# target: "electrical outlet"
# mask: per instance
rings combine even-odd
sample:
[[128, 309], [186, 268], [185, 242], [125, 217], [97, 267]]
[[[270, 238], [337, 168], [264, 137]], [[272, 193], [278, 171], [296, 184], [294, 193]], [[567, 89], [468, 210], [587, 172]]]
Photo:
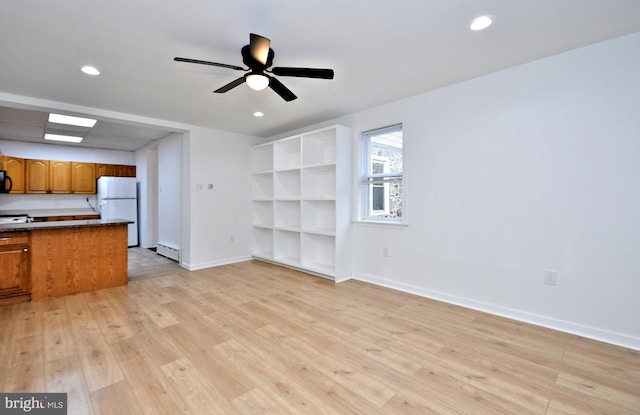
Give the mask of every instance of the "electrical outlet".
[[557, 271], [549, 270], [544, 270], [544, 283], [548, 285], [553, 285], [555, 286], [557, 282]]
[[383, 247], [382, 251], [382, 255], [385, 257], [389, 257], [389, 248], [387, 247]]

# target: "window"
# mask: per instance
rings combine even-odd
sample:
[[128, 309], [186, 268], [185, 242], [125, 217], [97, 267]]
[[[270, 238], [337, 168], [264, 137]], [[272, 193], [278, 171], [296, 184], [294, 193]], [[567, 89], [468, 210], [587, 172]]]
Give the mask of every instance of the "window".
[[359, 189], [360, 200], [359, 219], [396, 223], [403, 223], [403, 129], [401, 124], [393, 126], [366, 132], [362, 134], [361, 151], [361, 177]]

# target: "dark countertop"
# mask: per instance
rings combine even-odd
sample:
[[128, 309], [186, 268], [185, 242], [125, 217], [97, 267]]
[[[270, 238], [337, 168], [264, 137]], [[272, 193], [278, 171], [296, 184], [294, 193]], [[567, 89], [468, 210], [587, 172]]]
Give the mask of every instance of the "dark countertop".
[[72, 228], [77, 227], [108, 226], [135, 223], [131, 221], [123, 219], [112, 219], [108, 220], [96, 219], [91, 219], [89, 220], [78, 220], [62, 221], [42, 222], [22, 223], [0, 224], [0, 232], [12, 232], [25, 231], [49, 229]]

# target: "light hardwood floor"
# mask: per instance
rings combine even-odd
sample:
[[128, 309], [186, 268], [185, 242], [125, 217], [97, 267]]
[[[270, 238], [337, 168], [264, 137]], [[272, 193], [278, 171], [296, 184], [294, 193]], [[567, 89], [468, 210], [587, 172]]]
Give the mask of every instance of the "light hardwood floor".
[[306, 274], [254, 261], [191, 272], [183, 272], [132, 281], [126, 286], [49, 300], [0, 307], [0, 392], [68, 392], [69, 414], [375, 414], [640, 414], [640, 352], [634, 351], [425, 299], [356, 281], [337, 284]]

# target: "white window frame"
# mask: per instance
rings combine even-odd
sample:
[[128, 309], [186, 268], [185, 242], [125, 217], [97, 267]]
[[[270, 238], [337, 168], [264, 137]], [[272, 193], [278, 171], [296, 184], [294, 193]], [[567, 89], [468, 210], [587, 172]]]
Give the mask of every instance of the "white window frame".
[[[406, 131], [404, 123], [396, 123], [384, 127], [367, 130], [363, 130], [359, 131], [358, 152], [359, 158], [357, 176], [356, 197], [357, 201], [356, 222], [362, 222], [389, 224], [407, 224], [406, 205], [406, 172], [405, 141], [404, 136]], [[373, 135], [395, 130], [400, 129], [403, 133], [402, 160], [402, 172], [398, 173], [390, 173], [387, 166], [382, 173], [374, 174], [370, 174], [371, 163], [378, 161], [389, 163], [388, 159], [384, 157], [370, 157], [369, 139]], [[397, 179], [403, 182], [402, 197], [402, 216], [398, 217], [387, 217], [390, 212], [389, 200], [390, 184]], [[372, 189], [374, 180], [378, 182], [382, 180], [385, 190], [384, 200], [385, 206], [383, 210], [373, 211], [373, 193]]]
[[[368, 194], [369, 198], [368, 203], [368, 217], [371, 218], [378, 216], [388, 215], [390, 213], [389, 204], [389, 183], [385, 182], [381, 186], [370, 181]], [[384, 205], [383, 209], [374, 210], [374, 195], [373, 188], [376, 187], [382, 187], [384, 192], [383, 199]], [[389, 167], [389, 159], [384, 157], [376, 156], [370, 159], [371, 166], [375, 163], [382, 164], [383, 166], [383, 173], [388, 173]], [[370, 171], [373, 171], [372, 167]]]

